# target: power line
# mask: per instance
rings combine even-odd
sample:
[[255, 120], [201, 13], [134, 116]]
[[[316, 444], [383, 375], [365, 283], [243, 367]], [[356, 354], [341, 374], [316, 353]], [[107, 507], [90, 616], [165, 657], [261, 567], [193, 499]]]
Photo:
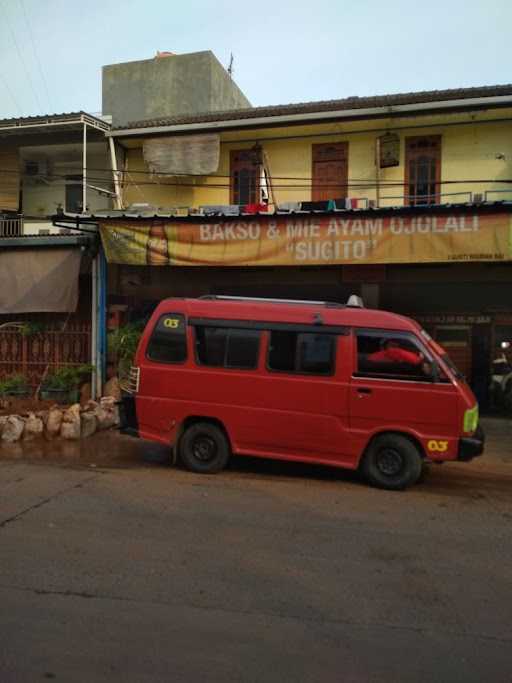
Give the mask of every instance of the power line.
[[11, 38], [14, 44], [26, 75], [35, 96], [36, 103], [40, 111], [43, 111], [40, 100], [29, 70], [27, 67], [23, 54], [16, 39], [13, 28], [7, 13], [5, 6], [4, 7], [1, 0], [0, 1], [0, 8], [3, 7], [3, 14], [5, 18], [6, 22], [11, 34]]
[[[401, 187], [405, 184], [405, 180], [383, 180], [351, 178], [345, 182], [337, 182], [317, 183], [311, 176], [273, 176], [271, 180], [300, 181], [293, 184], [281, 184], [275, 186], [284, 189], [311, 187], [350, 187], [368, 188], [379, 187], [383, 188]], [[231, 183], [216, 183], [202, 182], [198, 183], [166, 182], [166, 179], [176, 177], [176, 174], [155, 174], [149, 171], [118, 170], [117, 174], [121, 176], [130, 176], [130, 181], [121, 179], [121, 183], [130, 184], [165, 186], [182, 186], [203, 188], [214, 187], [230, 187]], [[438, 186], [447, 185], [482, 184], [512, 184], [512, 179], [503, 178], [488, 178], [484, 179], [456, 179], [433, 181], [429, 184]], [[113, 171], [109, 168], [88, 167], [88, 178], [112, 184], [113, 180], [108, 179]], [[81, 168], [70, 167], [61, 173], [37, 174], [39, 178], [50, 180], [54, 178], [68, 178], [73, 175], [81, 177]], [[159, 179], [148, 181], [136, 180], [132, 177], [137, 174], [152, 176], [158, 175]], [[208, 175], [207, 178], [231, 179], [230, 175]], [[0, 173], [20, 173], [11, 169], [0, 169]], [[90, 175], [91, 172], [95, 174], [105, 173], [108, 177], [98, 175]], [[32, 177], [31, 174], [24, 173], [22, 177]]]
[[49, 109], [47, 110], [50, 111], [51, 109], [51, 101], [50, 97], [47, 83], [37, 51], [34, 36], [28, 14], [27, 14], [24, 2], [24, 0], [19, 0], [24, 16], [32, 46], [33, 51], [36, 62], [37, 63], [40, 75], [45, 91]]
[[0, 77], [7, 91], [20, 115], [22, 115], [22, 110], [19, 103], [16, 98], [7, 81], [3, 74], [0, 71]]

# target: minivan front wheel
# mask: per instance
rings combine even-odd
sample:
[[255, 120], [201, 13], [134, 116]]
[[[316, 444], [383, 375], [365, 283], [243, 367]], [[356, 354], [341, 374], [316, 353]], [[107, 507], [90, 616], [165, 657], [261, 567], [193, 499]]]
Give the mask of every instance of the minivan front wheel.
[[180, 440], [179, 447], [180, 458], [187, 469], [199, 473], [211, 474], [221, 471], [226, 465], [230, 455], [230, 447], [226, 436], [220, 427], [214, 424], [206, 422], [198, 422], [187, 428]]
[[383, 434], [375, 439], [369, 446], [364, 456], [361, 467], [363, 473], [370, 483], [380, 488], [392, 490], [402, 490], [417, 482], [422, 473], [422, 458], [415, 444], [407, 438], [398, 434]]

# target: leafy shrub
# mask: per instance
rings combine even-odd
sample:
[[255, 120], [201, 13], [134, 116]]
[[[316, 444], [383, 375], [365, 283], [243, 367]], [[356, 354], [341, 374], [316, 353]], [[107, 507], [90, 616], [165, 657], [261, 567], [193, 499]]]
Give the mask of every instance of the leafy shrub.
[[108, 334], [108, 350], [116, 356], [118, 367], [118, 373], [120, 378], [126, 377], [132, 364], [140, 338], [144, 329], [144, 323], [140, 322], [129, 323], [113, 331]]
[[70, 391], [79, 387], [94, 370], [94, 366], [86, 364], [78, 366], [65, 366], [58, 369], [46, 377], [43, 383], [43, 389], [53, 391]]
[[20, 373], [14, 373], [4, 378], [0, 383], [0, 395], [28, 393], [29, 389], [28, 383], [26, 377]]

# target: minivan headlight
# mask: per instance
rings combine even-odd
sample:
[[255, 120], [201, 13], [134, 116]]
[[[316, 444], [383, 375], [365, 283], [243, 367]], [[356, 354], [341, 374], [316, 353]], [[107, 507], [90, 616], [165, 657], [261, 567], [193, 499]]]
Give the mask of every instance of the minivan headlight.
[[467, 433], [473, 432], [477, 429], [479, 416], [479, 409], [477, 403], [473, 408], [466, 410], [464, 414], [463, 431]]

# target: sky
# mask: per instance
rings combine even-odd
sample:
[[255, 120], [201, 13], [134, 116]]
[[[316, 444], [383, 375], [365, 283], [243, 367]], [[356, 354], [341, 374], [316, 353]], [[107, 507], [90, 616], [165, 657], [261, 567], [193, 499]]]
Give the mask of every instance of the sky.
[[275, 0], [271, 2], [235, 2], [231, 0], [173, 0], [0, 0], [0, 118], [84, 110], [93, 113], [101, 112], [101, 69], [102, 65], [152, 58], [158, 50], [182, 53], [211, 49], [225, 67], [234, 55], [234, 79], [254, 106], [392, 93], [510, 83], [512, 79], [512, 50], [508, 47], [512, 13], [512, 0], [387, 0], [294, 0]]

